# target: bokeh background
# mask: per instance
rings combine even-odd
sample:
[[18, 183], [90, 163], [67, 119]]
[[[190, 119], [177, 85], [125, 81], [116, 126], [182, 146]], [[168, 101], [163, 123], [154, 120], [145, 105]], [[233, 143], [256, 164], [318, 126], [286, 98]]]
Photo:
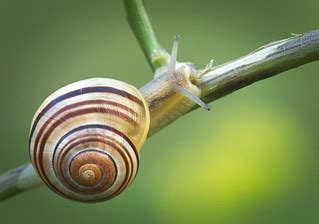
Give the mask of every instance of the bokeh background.
[[[110, 201], [97, 204], [82, 204], [61, 198], [44, 187], [24, 193], [0, 204], [0, 223], [7, 223], [166, 223], [319, 223], [319, 125], [318, 82], [319, 62], [314, 62], [250, 86], [212, 103], [213, 110], [210, 114], [202, 110], [197, 110], [183, 117], [148, 140], [142, 149], [140, 170], [135, 182], [120, 196]], [[144, 57], [126, 20], [122, 2], [104, 0], [96, 1], [0, 0], [0, 102], [1, 145], [0, 150], [0, 173], [28, 161], [27, 139], [32, 116], [42, 100], [55, 90], [69, 83], [91, 77], [108, 77], [123, 80], [139, 87], [152, 78], [152, 72]], [[157, 28], [159, 37], [164, 46], [170, 50], [174, 34], [180, 34], [183, 38], [180, 46], [179, 61], [193, 61], [197, 67], [204, 67], [212, 57], [219, 64], [239, 57], [268, 42], [288, 37], [293, 33], [301, 33], [318, 28], [319, 0], [292, 1], [288, 0], [246, 0], [240, 1], [206, 0], [189, 1], [150, 0], [145, 3]]]

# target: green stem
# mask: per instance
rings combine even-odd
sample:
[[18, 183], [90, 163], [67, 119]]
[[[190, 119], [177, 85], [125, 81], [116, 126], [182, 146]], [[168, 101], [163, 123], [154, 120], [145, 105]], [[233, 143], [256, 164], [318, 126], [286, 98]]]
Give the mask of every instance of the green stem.
[[152, 25], [149, 17], [146, 11], [142, 0], [124, 0], [124, 4], [127, 16], [128, 23], [133, 31], [144, 53], [144, 54], [153, 70], [154, 72], [158, 68], [163, 66], [167, 64], [169, 58], [169, 54], [167, 52], [159, 43], [156, 37], [155, 32]]
[[23, 165], [7, 172], [1, 175], [0, 178], [0, 201], [4, 200], [10, 197], [31, 189], [41, 185], [42, 183], [41, 179], [38, 176], [30, 163], [27, 164]]
[[197, 85], [202, 91], [202, 99], [207, 102], [211, 102], [215, 100], [231, 93], [239, 89], [249, 85], [257, 81], [262, 80], [286, 71], [319, 59], [319, 30], [315, 30], [304, 34], [296, 35], [292, 37], [271, 43], [261, 47], [249, 54], [236, 60], [215, 67], [199, 78]]
[[[314, 31], [271, 43], [267, 45], [263, 46], [249, 54], [238, 59], [221, 65], [216, 67], [204, 69], [198, 72], [191, 81], [195, 85], [201, 90], [201, 99], [206, 102], [211, 102], [244, 87], [248, 86], [257, 81], [262, 80], [288, 70], [308, 63], [319, 59], [319, 30]], [[149, 107], [152, 118], [149, 133], [149, 137], [164, 128], [175, 120], [198, 107], [198, 105], [191, 104], [183, 105], [174, 105], [175, 113], [168, 115], [164, 113], [165, 108], [160, 108], [155, 111], [156, 105], [160, 105], [165, 101], [165, 97], [158, 100], [151, 99], [157, 97], [161, 91], [160, 85], [164, 86], [166, 84], [161, 84], [160, 79], [154, 79], [140, 89], [141, 93], [145, 96], [148, 102], [156, 101], [156, 104], [149, 103]], [[154, 120], [156, 114], [161, 116]]]

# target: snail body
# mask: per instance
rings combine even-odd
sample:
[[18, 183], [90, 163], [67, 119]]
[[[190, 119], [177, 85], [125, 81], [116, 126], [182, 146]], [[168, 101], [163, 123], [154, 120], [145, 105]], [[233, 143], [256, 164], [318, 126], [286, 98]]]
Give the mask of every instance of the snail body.
[[133, 180], [137, 172], [139, 160], [139, 151], [145, 140], [148, 132], [150, 120], [149, 111], [145, 100], [136, 88], [126, 83], [111, 79], [95, 78], [77, 82], [61, 88], [46, 99], [35, 114], [31, 127], [30, 136], [30, 155], [33, 165], [42, 179], [52, 190], [65, 197], [83, 202], [95, 202], [112, 198], [122, 192]]
[[79, 81], [61, 88], [49, 96], [42, 104], [35, 114], [31, 126], [29, 144], [31, 163], [45, 184], [55, 192], [64, 197], [74, 200], [85, 202], [97, 202], [111, 199], [126, 189], [136, 176], [139, 164], [139, 152], [147, 136], [152, 134], [193, 107], [196, 103], [208, 110], [209, 106], [199, 99], [200, 91], [189, 79], [197, 72], [190, 63], [176, 63], [179, 36], [176, 36], [170, 60], [166, 67], [157, 71], [154, 79], [139, 90], [133, 86], [118, 80], [102, 78], [96, 78]]

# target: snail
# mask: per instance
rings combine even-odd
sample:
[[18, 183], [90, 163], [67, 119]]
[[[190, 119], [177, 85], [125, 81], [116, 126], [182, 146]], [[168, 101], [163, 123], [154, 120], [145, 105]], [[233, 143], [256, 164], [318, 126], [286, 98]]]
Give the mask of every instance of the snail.
[[[185, 63], [176, 64], [179, 36], [176, 35], [170, 59], [167, 67], [156, 72], [154, 80], [139, 90], [133, 86], [121, 81], [104, 78], [95, 78], [79, 81], [63, 87], [52, 94], [44, 101], [35, 114], [31, 125], [29, 143], [30, 158], [34, 168], [45, 184], [53, 191], [66, 198], [83, 202], [97, 202], [111, 199], [125, 190], [133, 181], [137, 173], [139, 165], [139, 152], [148, 135], [154, 121], [159, 127], [162, 123], [169, 122], [170, 117], [178, 115], [179, 111], [169, 106], [175, 103], [181, 103], [181, 108], [196, 103], [209, 110], [209, 106], [199, 99], [199, 90], [188, 80], [194, 69], [191, 64]], [[160, 120], [164, 117], [168, 117], [167, 121]]]

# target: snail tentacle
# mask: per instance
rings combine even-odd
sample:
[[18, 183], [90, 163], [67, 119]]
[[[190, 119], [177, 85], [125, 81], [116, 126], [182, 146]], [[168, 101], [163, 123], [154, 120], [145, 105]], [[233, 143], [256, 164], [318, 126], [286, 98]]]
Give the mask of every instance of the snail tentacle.
[[[176, 83], [173, 88], [175, 91], [186, 97], [196, 104], [197, 104], [203, 108], [208, 111], [211, 111], [211, 107], [200, 99], [200, 98], [193, 93], [188, 89], [182, 86], [185, 78], [183, 73], [176, 71], [177, 56], [178, 50], [178, 46], [179, 42], [181, 39], [180, 35], [175, 35], [173, 45], [169, 62], [165, 73], [169, 76], [176, 80], [177, 80]], [[191, 66], [193, 65], [191, 64], [186, 64], [190, 69], [190, 70], [194, 69]]]

